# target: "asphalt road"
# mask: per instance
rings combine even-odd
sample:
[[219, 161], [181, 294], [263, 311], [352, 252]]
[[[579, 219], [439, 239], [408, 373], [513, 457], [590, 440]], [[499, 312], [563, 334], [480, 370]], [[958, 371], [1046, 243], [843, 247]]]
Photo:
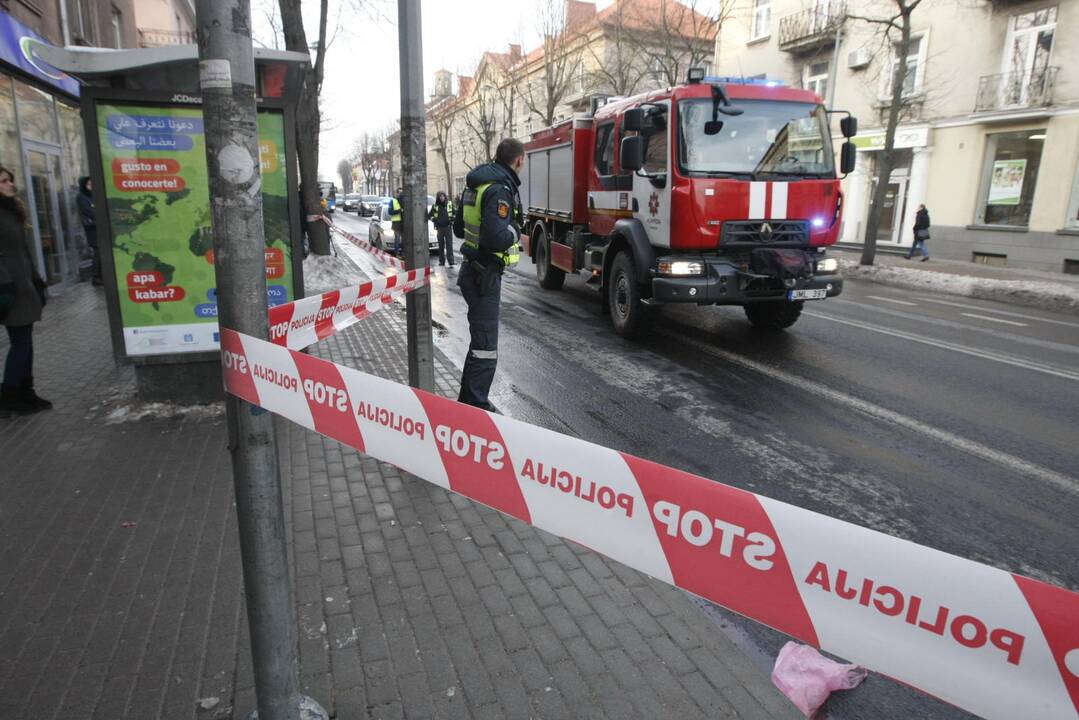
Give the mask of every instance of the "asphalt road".
[[[629, 342], [615, 335], [595, 293], [578, 277], [569, 277], [562, 292], [543, 291], [534, 280], [534, 266], [526, 259], [504, 282], [499, 365], [492, 399], [505, 414], [954, 554], [1079, 591], [1079, 317], [848, 280], [842, 297], [808, 304], [801, 320], [788, 331], [773, 335], [752, 330], [740, 308], [678, 306], [662, 308], [644, 339]], [[826, 718], [963, 718], [969, 715], [877, 675], [857, 690], [832, 696]], [[435, 261], [432, 287], [437, 344], [455, 362], [463, 362], [468, 340], [465, 306], [454, 284], [457, 273]], [[705, 608], [765, 670], [769, 668], [786, 637], [713, 606]], [[336, 221], [366, 238], [366, 223], [349, 216]]]

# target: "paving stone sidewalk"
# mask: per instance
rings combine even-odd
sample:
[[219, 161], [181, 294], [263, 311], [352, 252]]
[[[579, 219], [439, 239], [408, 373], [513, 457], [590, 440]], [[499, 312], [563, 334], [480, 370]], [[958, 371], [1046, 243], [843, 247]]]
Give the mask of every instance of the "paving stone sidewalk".
[[[795, 718], [801, 716], [687, 595], [579, 547], [429, 484], [283, 420], [278, 427], [298, 620], [302, 686], [337, 718]], [[242, 719], [255, 705], [224, 416], [218, 406], [194, 409], [136, 404], [130, 369], [113, 367], [102, 294], [81, 284], [51, 302], [35, 333], [38, 389], [57, 404], [50, 412], [0, 422], [0, 719]], [[403, 309], [395, 305], [313, 348], [322, 357], [402, 382], [406, 375]], [[436, 363], [439, 392], [455, 395], [457, 374], [445, 357]]]

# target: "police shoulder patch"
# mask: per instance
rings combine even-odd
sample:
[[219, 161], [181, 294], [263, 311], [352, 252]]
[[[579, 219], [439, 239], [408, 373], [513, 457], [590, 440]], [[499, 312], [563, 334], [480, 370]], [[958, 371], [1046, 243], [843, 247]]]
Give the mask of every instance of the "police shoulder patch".
[[499, 200], [497, 204], [497, 211], [499, 218], [504, 219], [508, 218], [511, 210], [510, 205], [507, 201], [503, 200]]

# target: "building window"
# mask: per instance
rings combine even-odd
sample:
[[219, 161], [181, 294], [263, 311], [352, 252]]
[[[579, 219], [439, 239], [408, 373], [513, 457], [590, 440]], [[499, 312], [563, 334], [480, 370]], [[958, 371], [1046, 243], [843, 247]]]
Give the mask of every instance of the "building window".
[[826, 98], [829, 73], [829, 61], [807, 64], [803, 70], [803, 85], [804, 89], [810, 90], [822, 98]]
[[93, 45], [92, 9], [90, 0], [64, 0], [69, 2], [69, 10], [68, 14], [69, 30], [72, 37], [78, 44]]
[[1013, 16], [1010, 23], [1008, 37], [1005, 46], [1001, 72], [1004, 76], [1001, 88], [1003, 105], [1026, 104], [1032, 94], [1044, 93], [1049, 68], [1057, 18], [1057, 7], [1050, 7]]
[[987, 146], [984, 163], [977, 220], [979, 224], [1028, 227], [1046, 132], [1045, 128], [1018, 132], [991, 134], [987, 136]]
[[754, 0], [752, 20], [752, 35], [751, 40], [758, 40], [770, 36], [770, 25], [772, 0]]
[[[927, 44], [925, 36], [911, 38], [908, 50], [906, 73], [903, 80], [902, 97], [910, 97], [920, 94], [922, 90], [925, 66], [925, 52]], [[895, 67], [898, 62], [899, 48], [896, 44], [889, 66], [889, 70], [882, 78], [882, 98], [890, 99], [892, 91], [892, 81]]]
[[111, 21], [113, 48], [120, 49], [123, 47], [122, 20], [122, 13], [114, 5], [111, 10]]

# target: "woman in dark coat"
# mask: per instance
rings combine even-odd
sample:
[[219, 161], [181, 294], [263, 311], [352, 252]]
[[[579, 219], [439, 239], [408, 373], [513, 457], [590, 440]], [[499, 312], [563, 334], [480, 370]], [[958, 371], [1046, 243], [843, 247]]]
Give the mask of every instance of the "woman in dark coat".
[[929, 214], [924, 204], [920, 204], [916, 213], [915, 220], [913, 227], [914, 240], [911, 248], [905, 258], [911, 259], [916, 251], [920, 249], [923, 255], [922, 261], [929, 261], [929, 252], [927, 248], [927, 242], [930, 238], [930, 221]]
[[91, 179], [87, 176], [79, 178], [79, 192], [76, 199], [82, 226], [92, 253], [92, 284], [98, 286], [103, 285], [102, 278], [101, 264], [96, 231], [96, 218], [93, 200]]
[[32, 333], [33, 323], [40, 320], [46, 300], [45, 283], [38, 274], [26, 239], [27, 215], [25, 208], [15, 194], [14, 173], [0, 165], [0, 320], [5, 326], [11, 344], [4, 367], [2, 384], [0, 388], [0, 413], [30, 413], [49, 408], [53, 405], [35, 394], [32, 373], [33, 354]]

